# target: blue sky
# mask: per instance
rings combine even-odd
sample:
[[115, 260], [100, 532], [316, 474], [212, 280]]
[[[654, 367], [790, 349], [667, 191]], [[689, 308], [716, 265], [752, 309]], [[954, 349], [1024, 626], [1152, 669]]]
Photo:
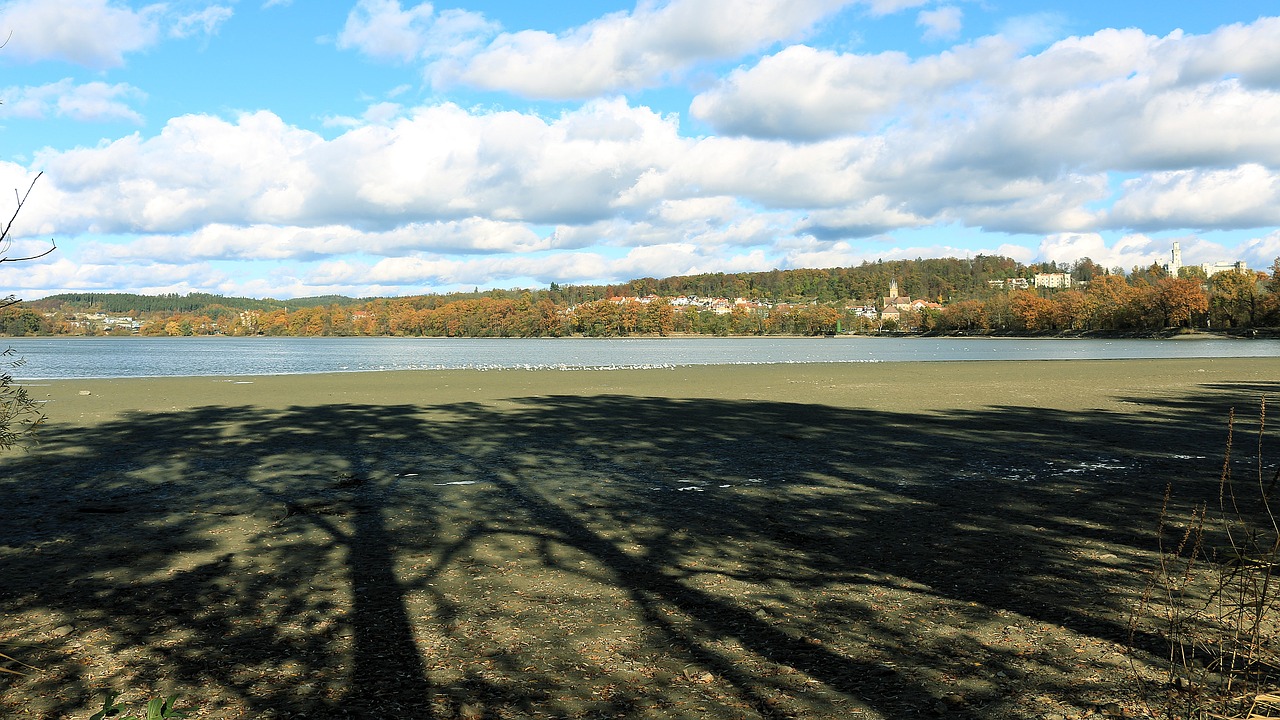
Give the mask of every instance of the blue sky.
[[638, 4], [285, 0], [12, 0], [0, 3], [0, 148], [0, 188], [22, 190], [44, 172], [14, 227], [7, 258], [59, 247], [39, 262], [0, 264], [0, 291], [32, 299], [59, 292], [203, 292], [278, 298], [335, 293], [364, 296], [621, 281], [636, 277], [849, 265], [880, 259], [1001, 254], [1023, 261], [1090, 259], [1122, 269], [1164, 260], [1177, 240], [1187, 263], [1240, 260], [1262, 269], [1280, 254], [1280, 25], [1275, 3], [1020, 2], [996, 0], [673, 0]]

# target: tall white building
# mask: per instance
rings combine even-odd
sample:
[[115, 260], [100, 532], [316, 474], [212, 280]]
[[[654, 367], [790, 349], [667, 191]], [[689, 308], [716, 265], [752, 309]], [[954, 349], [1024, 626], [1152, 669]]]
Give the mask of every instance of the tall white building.
[[[1203, 263], [1198, 266], [1204, 271], [1206, 277], [1210, 277], [1217, 273], [1233, 271], [1243, 273], [1248, 272], [1247, 264], [1243, 261], [1220, 261], [1212, 263]], [[1170, 277], [1178, 277], [1180, 269], [1184, 267], [1179, 243], [1175, 241], [1172, 247], [1171, 262], [1163, 266]]]
[[1169, 276], [1175, 278], [1179, 276], [1180, 269], [1183, 267], [1181, 252], [1179, 242], [1174, 241], [1172, 248], [1171, 262], [1165, 265], [1164, 268]]

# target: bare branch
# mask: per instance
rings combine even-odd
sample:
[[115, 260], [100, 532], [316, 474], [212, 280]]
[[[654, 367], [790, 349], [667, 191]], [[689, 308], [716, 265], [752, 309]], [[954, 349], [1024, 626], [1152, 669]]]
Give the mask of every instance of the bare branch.
[[[0, 231], [0, 252], [7, 250], [12, 241], [10, 237], [12, 227], [18, 216], [35, 184], [44, 173], [40, 172], [33, 179], [26, 192], [21, 194], [15, 188], [16, 207], [12, 216]], [[56, 250], [56, 243], [51, 239], [51, 247], [41, 253], [24, 257], [9, 258], [0, 256], [0, 263], [7, 262], [19, 262], [35, 260], [48, 255]], [[1, 308], [7, 305], [0, 305]]]
[[51, 239], [51, 247], [43, 252], [38, 254], [25, 257], [10, 258], [8, 257], [0, 257], [0, 263], [7, 262], [19, 262], [35, 260], [47, 256], [56, 250], [56, 243]]
[[35, 177], [25, 193], [19, 195], [17, 189], [15, 189], [15, 195], [17, 203], [15, 210], [10, 219], [0, 232], [0, 243], [8, 239], [13, 225], [35, 184], [44, 173], [40, 172]]

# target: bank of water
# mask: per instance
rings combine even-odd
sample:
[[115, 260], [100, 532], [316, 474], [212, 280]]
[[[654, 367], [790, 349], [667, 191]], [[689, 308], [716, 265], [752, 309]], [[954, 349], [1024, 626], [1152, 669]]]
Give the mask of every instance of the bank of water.
[[735, 364], [909, 362], [985, 360], [1141, 359], [1212, 357], [1280, 357], [1280, 340], [1199, 339], [1195, 340], [1112, 339], [869, 338], [865, 337], [789, 338], [453, 339], [429, 338], [13, 338], [7, 342], [25, 362], [13, 375], [22, 380], [141, 377], [224, 376], [432, 369], [522, 370], [526, 369], [597, 370]]

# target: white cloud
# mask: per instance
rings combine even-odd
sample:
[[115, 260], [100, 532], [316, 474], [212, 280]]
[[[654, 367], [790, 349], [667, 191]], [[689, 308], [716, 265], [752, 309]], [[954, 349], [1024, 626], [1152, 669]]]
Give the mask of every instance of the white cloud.
[[1275, 41], [1280, 35], [1280, 17], [1264, 17], [1247, 24], [1238, 23], [1224, 26], [1209, 34], [1189, 37], [1185, 44], [1186, 58], [1178, 65], [1183, 82], [1199, 82], [1229, 75], [1237, 75], [1246, 86], [1280, 88], [1280, 45]]
[[963, 12], [960, 8], [953, 6], [943, 6], [933, 10], [921, 11], [917, 17], [917, 25], [925, 28], [924, 38], [928, 40], [939, 40], [952, 39], [958, 36], [962, 28], [963, 22]]
[[[893, 238], [885, 238], [883, 243], [875, 245], [854, 244], [846, 241], [823, 241], [809, 237], [802, 239], [789, 248], [781, 267], [804, 268], [821, 268], [854, 266], [867, 261], [883, 260], [912, 259], [923, 257], [960, 257], [976, 251], [944, 244], [918, 245], [897, 245]], [[976, 252], [994, 254], [995, 250], [977, 250]]]
[[231, 7], [214, 5], [205, 8], [198, 12], [179, 16], [173, 19], [169, 31], [170, 37], [185, 38], [200, 35], [214, 35], [220, 26], [232, 17], [234, 12]]
[[1136, 266], [1146, 267], [1167, 253], [1172, 244], [1168, 241], [1157, 241], [1145, 235], [1125, 235], [1109, 245], [1099, 233], [1056, 233], [1046, 236], [1040, 244], [1037, 255], [1043, 260], [1064, 263], [1071, 263], [1084, 258], [1088, 258], [1107, 268], [1123, 268], [1127, 270]]
[[1280, 174], [1259, 164], [1250, 163], [1226, 169], [1193, 169], [1154, 173], [1124, 183], [1121, 197], [1113, 204], [1109, 214], [1110, 224], [1114, 226], [1142, 228], [1182, 227], [1203, 228], [1241, 228], [1280, 225]]
[[1252, 238], [1241, 245], [1241, 257], [1248, 259], [1252, 267], [1262, 270], [1270, 270], [1274, 262], [1280, 259], [1280, 230], [1275, 230], [1260, 238]]
[[340, 222], [385, 229], [407, 224], [481, 217], [496, 221], [580, 224], [615, 215], [624, 195], [648, 173], [672, 164], [689, 142], [680, 138], [674, 120], [617, 100], [594, 102], [551, 121], [514, 112], [467, 112], [453, 105], [427, 106], [378, 124], [363, 124], [328, 141], [266, 112], [244, 114], [233, 122], [200, 114], [172, 119], [155, 137], [133, 135], [97, 147], [45, 152], [38, 161], [47, 171], [46, 203], [31, 213], [63, 232], [181, 233], [209, 224], [239, 225], [272, 224], [315, 226]]
[[[796, 44], [765, 58], [752, 67], [734, 71], [714, 87], [694, 97], [690, 113], [726, 133], [807, 140], [875, 130], [890, 122], [932, 122], [931, 103], [943, 102], [951, 91], [992, 73], [1012, 61], [1013, 47], [995, 40], [985, 40], [933, 56], [914, 60], [899, 51], [871, 55], [843, 54]], [[924, 112], [906, 110], [906, 103], [920, 104], [923, 99]]]
[[798, 225], [797, 232], [810, 234], [823, 239], [868, 237], [899, 228], [917, 227], [929, 224], [929, 219], [909, 211], [902, 203], [895, 205], [884, 195], [876, 195], [859, 204], [832, 210], [821, 210], [811, 213]]
[[97, 69], [116, 67], [124, 65], [124, 55], [155, 44], [160, 32], [160, 19], [166, 7], [159, 4], [146, 6], [140, 10], [119, 6], [106, 0], [13, 0], [0, 6], [0, 32], [11, 38], [4, 52], [18, 59], [34, 62], [49, 59], [59, 59]]
[[[270, 281], [308, 295], [330, 287], [422, 291], [452, 284], [498, 285], [853, 263], [869, 259], [964, 253], [974, 250], [893, 238], [898, 230], [946, 225], [1044, 237], [1041, 256], [1069, 261], [1086, 254], [1109, 266], [1147, 264], [1167, 252], [1168, 240], [1134, 234], [1105, 242], [1101, 233], [1280, 226], [1280, 90], [1271, 81], [1280, 61], [1269, 47], [1228, 50], [1229, 42], [1255, 44], [1274, 29], [1271, 19], [1194, 36], [1111, 29], [1060, 41], [1030, 55], [1000, 37], [986, 38], [928, 56], [840, 53], [795, 44], [736, 71], [693, 101], [692, 112], [722, 134], [682, 135], [678, 119], [616, 97], [592, 100], [556, 114], [376, 101], [358, 116], [328, 119], [336, 135], [321, 136], [263, 110], [229, 118], [191, 114], [98, 146], [43, 151], [29, 167], [0, 162], [0, 187], [24, 187], [34, 167], [48, 172], [21, 219], [18, 238], [72, 238], [61, 254], [91, 268], [138, 266], [137, 287], [173, 287], [212, 262], [266, 263], [277, 269], [274, 277], [221, 277], [219, 288], [253, 288]], [[668, 13], [712, 13], [718, 6], [690, 1], [650, 5], [595, 21], [549, 41], [560, 52], [596, 57], [611, 88], [627, 73], [658, 78], [705, 57], [785, 37], [783, 26], [765, 33], [759, 17], [781, 13], [801, 35], [806, 22], [839, 3], [787, 6], [762, 2], [737, 26], [657, 39], [635, 24], [639, 17], [660, 25]], [[471, 51], [443, 42], [445, 15], [426, 4], [405, 9], [392, 0], [365, 0], [353, 13], [343, 42], [370, 51], [380, 41], [393, 59], [469, 58]], [[63, 82], [4, 91], [0, 111], [11, 116], [138, 120], [141, 93], [130, 85]], [[608, 30], [656, 55], [612, 56], [592, 38]], [[992, 251], [1030, 260], [1030, 250], [992, 240]], [[1254, 258], [1275, 245], [1273, 234], [1242, 247]], [[91, 280], [70, 274], [56, 287]], [[1186, 249], [1215, 250], [1188, 238]]]
[[[822, 160], [807, 170], [805, 180], [829, 183], [835, 197], [805, 192], [801, 201], [848, 215], [846, 222], [816, 214], [815, 231], [847, 225], [851, 231], [873, 233], [903, 223], [948, 221], [1012, 232], [1084, 231], [1106, 222], [1137, 227], [1246, 227], [1273, 219], [1266, 207], [1271, 180], [1227, 198], [1210, 193], [1179, 208], [1161, 208], [1151, 200], [1153, 189], [1173, 182], [1166, 173], [1209, 173], [1195, 187], [1232, 182], [1235, 171], [1214, 169], [1251, 164], [1280, 168], [1280, 92], [1264, 84], [1274, 71], [1280, 78], [1280, 52], [1262, 40], [1280, 25], [1271, 18], [1246, 26], [1230, 26], [1199, 37], [1176, 32], [1160, 39], [1135, 30], [1107, 30], [1061, 41], [1036, 54], [1018, 56], [1014, 45], [991, 37], [929, 57], [910, 59], [899, 53], [863, 55], [792, 46], [734, 73], [693, 100], [691, 112], [721, 131], [817, 148], [823, 139], [848, 141], [847, 154], [826, 145]], [[1117, 212], [1108, 215], [1089, 208], [1108, 199], [1107, 172], [1138, 172], [1144, 191], [1131, 185]], [[904, 216], [882, 222], [857, 218], [858, 209], [875, 196]], [[779, 167], [757, 155], [751, 164], [771, 171], [757, 176], [806, 189], [779, 175]], [[1223, 39], [1252, 43], [1233, 54]], [[831, 158], [847, 161], [837, 171]]]
[[1269, 252], [1280, 250], [1280, 233], [1273, 232], [1267, 237], [1251, 239], [1233, 247], [1209, 240], [1195, 233], [1157, 238], [1141, 233], [1124, 234], [1110, 243], [1099, 233], [1060, 233], [1046, 236], [1039, 245], [1038, 254], [1039, 259], [1067, 263], [1087, 258], [1109, 269], [1120, 268], [1126, 272], [1136, 267], [1141, 268], [1156, 264], [1167, 264], [1171, 258], [1172, 245], [1176, 242], [1180, 245], [1183, 263], [1189, 265], [1227, 261], [1245, 260], [1251, 267], [1260, 268], [1270, 264], [1275, 254]]
[[404, 9], [397, 0], [359, 0], [349, 14], [337, 42], [338, 47], [354, 49], [377, 59], [407, 62], [427, 56], [451, 56], [475, 51], [482, 39], [493, 35], [497, 28], [480, 14], [461, 10], [447, 10], [437, 13], [431, 3], [426, 2]]
[[76, 84], [70, 77], [55, 83], [39, 86], [11, 87], [0, 90], [0, 116], [42, 119], [53, 116], [64, 117], [80, 121], [111, 121], [120, 120], [140, 124], [144, 121], [142, 116], [130, 106], [129, 102], [145, 99], [145, 93], [127, 84], [110, 84], [99, 82]]
[[713, 0], [674, 0], [666, 3], [640, 3], [634, 11], [607, 15], [559, 35], [533, 30], [500, 34], [477, 53], [437, 64], [430, 72], [438, 83], [456, 82], [538, 98], [583, 98], [622, 90], [651, 87], [700, 61], [731, 58], [803, 35], [819, 20], [848, 4], [851, 0], [756, 0], [727, 4]]
[[209, 224], [187, 235], [163, 235], [145, 236], [127, 243], [90, 243], [82, 248], [82, 256], [89, 262], [149, 261], [175, 263], [190, 260], [289, 260], [310, 261], [335, 256], [354, 254], [391, 256], [422, 251], [473, 254], [530, 252], [548, 249], [551, 241], [539, 236], [523, 224], [502, 223], [480, 218], [470, 218], [460, 221], [412, 224], [381, 232], [366, 232], [344, 225], [309, 227], [265, 225], [241, 226]]
[[6, 278], [7, 283], [19, 297], [35, 299], [49, 294], [90, 290], [118, 291], [122, 288], [141, 293], [189, 292], [193, 290], [206, 290], [223, 284], [228, 279], [224, 273], [202, 263], [169, 264], [155, 263], [142, 265], [136, 264], [86, 263], [73, 260], [60, 250], [45, 259], [24, 264], [23, 272], [12, 279]]
[[[1227, 27], [1204, 36], [1151, 37], [1136, 30], [1104, 30], [1087, 37], [1067, 38], [1034, 55], [1016, 56], [1014, 45], [992, 37], [914, 61], [896, 52], [863, 55], [792, 46], [734, 73], [692, 101], [691, 112], [723, 132], [800, 139], [872, 132], [890, 124], [898, 130], [942, 133], [973, 156], [996, 155], [1007, 158], [1046, 158], [1054, 166], [1127, 165], [1183, 162], [1179, 157], [1234, 153], [1237, 160], [1256, 158], [1259, 151], [1275, 158], [1280, 141], [1271, 129], [1280, 110], [1280, 94], [1246, 79], [1280, 78], [1280, 52], [1263, 39], [1280, 25], [1266, 18], [1247, 28]], [[1244, 36], [1255, 41], [1238, 53], [1229, 52], [1222, 39]]]

